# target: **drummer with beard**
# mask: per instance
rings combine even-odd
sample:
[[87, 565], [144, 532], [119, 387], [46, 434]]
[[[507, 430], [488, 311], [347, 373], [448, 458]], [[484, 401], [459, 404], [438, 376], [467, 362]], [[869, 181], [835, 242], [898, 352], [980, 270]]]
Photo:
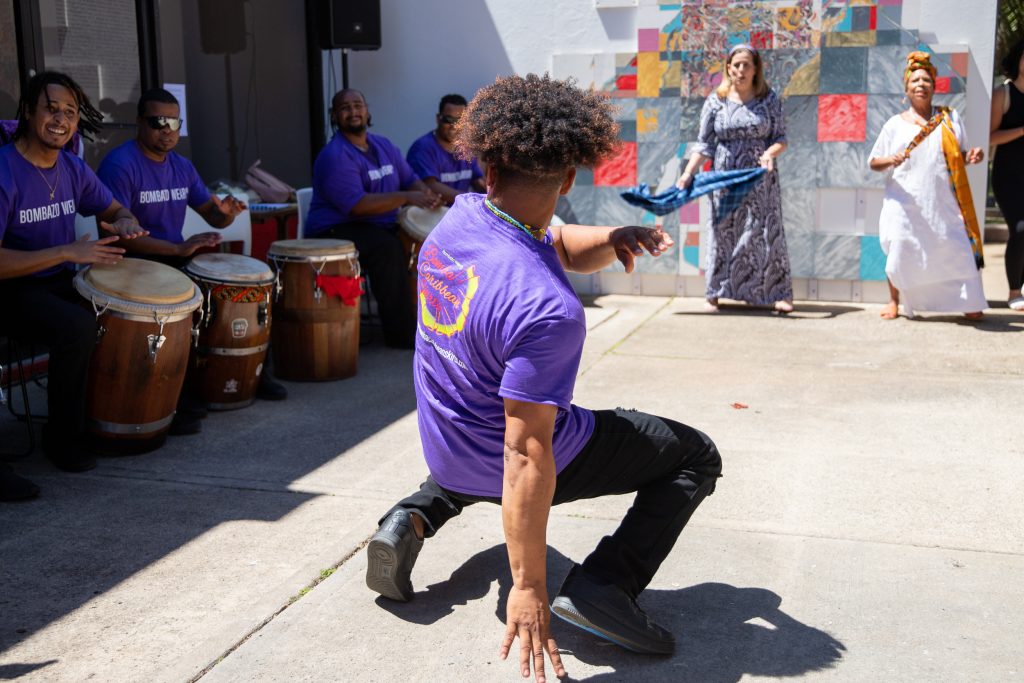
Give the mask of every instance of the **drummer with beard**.
[[414, 171], [428, 187], [442, 197], [446, 205], [450, 206], [458, 195], [469, 191], [486, 192], [483, 173], [475, 159], [466, 160], [455, 154], [455, 128], [467, 106], [465, 98], [458, 94], [447, 94], [440, 100], [435, 129], [418, 138], [411, 146], [407, 154], [407, 160]]
[[[78, 473], [95, 467], [95, 458], [82, 448], [86, 411], [86, 386], [90, 357], [96, 336], [95, 317], [72, 287], [76, 264], [111, 264], [121, 260], [124, 249], [114, 244], [119, 239], [134, 239], [147, 234], [129, 210], [116, 200], [83, 160], [62, 149], [78, 130], [87, 140], [99, 132], [102, 118], [76, 81], [59, 72], [40, 72], [25, 85], [18, 108], [18, 124], [13, 143], [0, 147], [0, 314], [5, 334], [47, 345], [49, 353], [47, 401], [50, 419], [43, 429], [43, 451], [58, 468]], [[39, 489], [4, 466], [0, 471], [0, 500], [17, 500], [37, 496]], [[102, 238], [75, 238], [75, 213], [98, 216]]]
[[371, 117], [363, 94], [357, 90], [345, 88], [332, 97], [331, 121], [338, 131], [316, 159], [313, 172], [313, 194], [305, 231], [307, 236], [348, 240], [355, 244], [362, 270], [368, 277], [370, 288], [377, 301], [386, 345], [395, 348], [412, 348], [416, 325], [414, 303], [408, 292], [408, 258], [398, 234], [397, 216], [399, 208], [408, 205], [431, 209], [441, 206], [443, 199], [419, 179], [395, 145], [385, 137], [369, 133]]
[[[144, 92], [137, 104], [137, 136], [108, 153], [96, 173], [118, 200], [129, 207], [151, 234], [122, 244], [130, 254], [157, 261], [176, 268], [183, 268], [198, 249], [217, 247], [223, 239], [217, 231], [204, 232], [184, 239], [183, 229], [187, 208], [191, 206], [212, 228], [225, 229], [247, 208], [243, 202], [230, 195], [222, 199], [208, 191], [194, 166], [189, 160], [173, 151], [179, 142], [182, 123], [179, 101], [167, 90], [156, 88]], [[172, 435], [196, 434], [201, 431], [201, 419], [207, 415], [206, 407], [186, 384], [170, 431]], [[260, 375], [257, 397], [266, 400], [280, 400], [287, 397], [287, 390], [272, 377], [268, 361]]]

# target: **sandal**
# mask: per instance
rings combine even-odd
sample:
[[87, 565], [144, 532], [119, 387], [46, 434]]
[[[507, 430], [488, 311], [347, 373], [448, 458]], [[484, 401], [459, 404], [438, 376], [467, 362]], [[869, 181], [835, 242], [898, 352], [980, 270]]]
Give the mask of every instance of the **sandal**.
[[1007, 304], [1010, 309], [1016, 311], [1024, 311], [1024, 296], [1018, 296], [1008, 300]]

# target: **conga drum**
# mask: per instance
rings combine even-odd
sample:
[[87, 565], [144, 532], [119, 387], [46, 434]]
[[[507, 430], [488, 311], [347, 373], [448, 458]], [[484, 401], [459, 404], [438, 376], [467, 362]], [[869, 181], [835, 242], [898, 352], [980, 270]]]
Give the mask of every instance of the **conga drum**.
[[250, 405], [254, 400], [270, 340], [271, 318], [271, 302], [276, 276], [266, 263], [250, 257], [226, 253], [210, 253], [197, 255], [183, 269], [199, 286], [204, 296], [198, 342], [190, 357], [188, 380], [198, 396], [214, 410], [236, 409]]
[[277, 273], [278, 287], [275, 303], [275, 319], [271, 334], [275, 374], [282, 379], [306, 381], [341, 379], [356, 375], [359, 343], [359, 301], [362, 291], [358, 253], [352, 241], [325, 239], [300, 239], [273, 242], [268, 252], [268, 260]]
[[399, 211], [398, 222], [401, 229], [400, 238], [409, 256], [409, 271], [415, 274], [417, 267], [419, 249], [426, 238], [448, 211], [448, 207], [441, 207], [430, 210], [414, 206], [406, 206]]
[[171, 423], [185, 376], [192, 337], [192, 315], [202, 304], [202, 294], [190, 279], [174, 268], [146, 260], [128, 258], [115, 265], [94, 265], [81, 270], [74, 279], [74, 287], [90, 303], [97, 316], [98, 330], [88, 378], [88, 429], [102, 444], [116, 451], [144, 452], [161, 446]]

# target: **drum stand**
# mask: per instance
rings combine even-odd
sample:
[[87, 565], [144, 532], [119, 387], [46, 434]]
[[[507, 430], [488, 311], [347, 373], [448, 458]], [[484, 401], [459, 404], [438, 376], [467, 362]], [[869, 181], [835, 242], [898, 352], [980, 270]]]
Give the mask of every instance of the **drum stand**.
[[[0, 364], [0, 404], [6, 404], [9, 411], [17, 420], [25, 423], [27, 428], [28, 444], [24, 451], [15, 453], [5, 451], [0, 453], [0, 459], [5, 461], [21, 459], [31, 454], [35, 448], [35, 436], [33, 426], [33, 417], [30, 404], [28, 389], [30, 378], [26, 374], [24, 358], [18, 341], [12, 337], [7, 337], [7, 366]], [[13, 403], [13, 369], [17, 367], [20, 390], [24, 407], [24, 412], [20, 413], [15, 410]], [[32, 373], [31, 381], [42, 387], [39, 377]], [[30, 347], [33, 357], [34, 348]]]

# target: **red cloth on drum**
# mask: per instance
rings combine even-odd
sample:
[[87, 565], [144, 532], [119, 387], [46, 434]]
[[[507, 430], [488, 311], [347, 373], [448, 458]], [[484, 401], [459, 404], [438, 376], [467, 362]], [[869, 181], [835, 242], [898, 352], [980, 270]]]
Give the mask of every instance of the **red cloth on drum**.
[[318, 275], [316, 277], [316, 286], [322, 290], [330, 296], [335, 296], [341, 299], [344, 305], [351, 306], [357, 305], [359, 296], [365, 293], [362, 286], [364, 278], [360, 277]]

